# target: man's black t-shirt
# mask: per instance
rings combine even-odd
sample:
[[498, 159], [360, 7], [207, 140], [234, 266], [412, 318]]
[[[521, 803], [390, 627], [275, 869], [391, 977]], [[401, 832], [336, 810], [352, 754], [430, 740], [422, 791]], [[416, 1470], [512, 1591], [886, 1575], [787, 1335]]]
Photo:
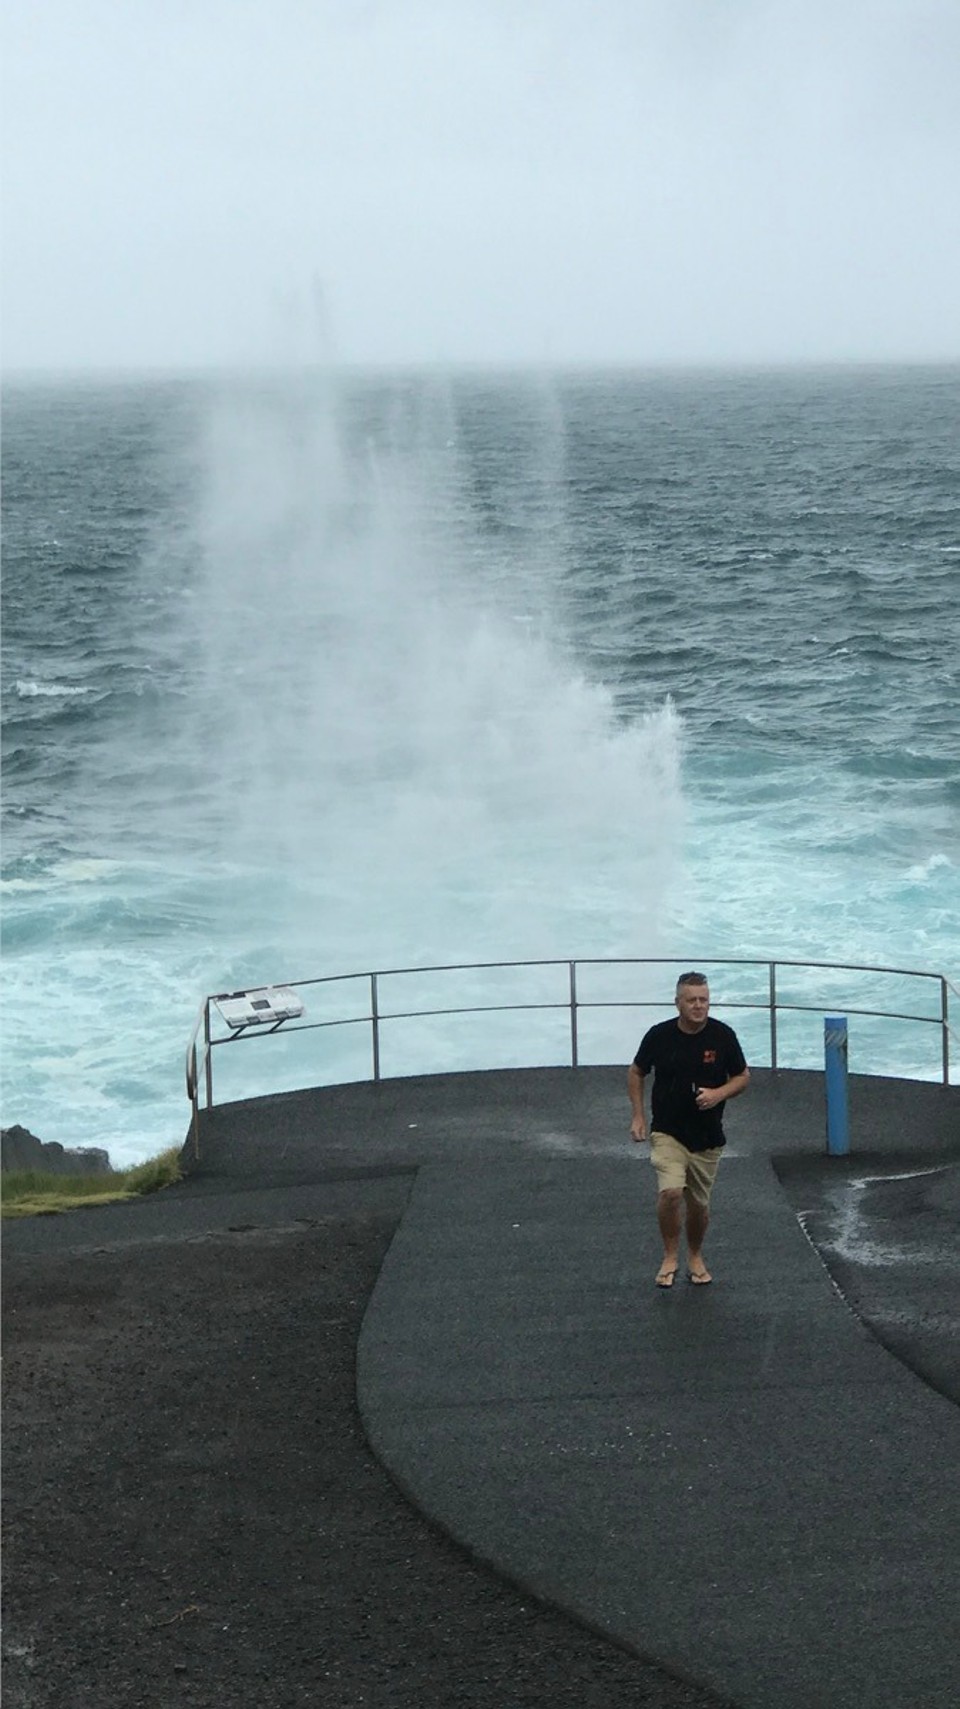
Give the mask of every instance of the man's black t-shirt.
[[734, 1030], [725, 1024], [710, 1017], [698, 1033], [683, 1032], [677, 1020], [668, 1020], [651, 1028], [644, 1037], [634, 1060], [639, 1072], [646, 1077], [653, 1069], [652, 1130], [669, 1133], [692, 1151], [702, 1151], [725, 1144], [722, 1122], [723, 1103], [708, 1111], [698, 1111], [695, 1099], [697, 1087], [717, 1088], [746, 1069], [746, 1061]]

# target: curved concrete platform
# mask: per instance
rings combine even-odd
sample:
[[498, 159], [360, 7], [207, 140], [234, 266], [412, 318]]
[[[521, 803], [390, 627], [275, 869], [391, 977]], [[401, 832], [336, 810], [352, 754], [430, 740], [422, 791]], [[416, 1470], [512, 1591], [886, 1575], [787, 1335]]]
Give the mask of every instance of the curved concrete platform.
[[[337, 1088], [221, 1107], [203, 1116], [197, 1186], [255, 1176], [258, 1186], [326, 1179], [333, 1184], [386, 1167], [416, 1169], [411, 1196], [365, 1317], [358, 1353], [358, 1398], [373, 1448], [409, 1497], [472, 1552], [533, 1593], [748, 1709], [952, 1706], [959, 1622], [960, 1428], [957, 1406], [885, 1349], [844, 1302], [777, 1178], [774, 1155], [815, 1164], [825, 1151], [822, 1082], [816, 1074], [756, 1072], [750, 1094], [732, 1108], [709, 1245], [716, 1286], [655, 1291], [654, 1181], [645, 1150], [631, 1147], [622, 1069], [452, 1075]], [[853, 1146], [880, 1167], [954, 1168], [960, 1155], [959, 1089], [856, 1077], [851, 1083]], [[928, 1270], [932, 1287], [952, 1262], [942, 1251]]]
[[[156, 1562], [184, 1561], [184, 1534], [170, 1523], [170, 1431], [180, 1432], [209, 1481], [193, 1557], [253, 1644], [250, 1594], [262, 1618], [242, 1699], [259, 1703], [268, 1652], [294, 1695], [313, 1676], [298, 1645], [321, 1610], [334, 1649], [353, 1643], [336, 1610], [354, 1606], [358, 1645], [371, 1640], [369, 1585], [381, 1586], [388, 1615], [372, 1664], [375, 1678], [403, 1679], [397, 1702], [439, 1702], [435, 1655], [416, 1627], [440, 1631], [452, 1681], [460, 1670], [469, 1701], [507, 1702], [512, 1669], [542, 1655], [528, 1701], [566, 1701], [709, 1700], [753, 1706], [952, 1706], [958, 1637], [958, 1405], [960, 1401], [960, 1088], [855, 1078], [851, 1081], [852, 1159], [825, 1159], [822, 1079], [815, 1074], [756, 1072], [750, 1094], [732, 1108], [709, 1248], [716, 1286], [655, 1292], [654, 1172], [629, 1137], [623, 1068], [466, 1073], [273, 1096], [207, 1111], [183, 1150], [190, 1179], [156, 1198], [6, 1225], [5, 1256], [32, 1267], [57, 1377], [26, 1416], [56, 1421], [54, 1464], [72, 1466], [91, 1419], [104, 1419], [114, 1463], [124, 1465], [133, 1532], [156, 1524]], [[689, 1690], [554, 1621], [515, 1627], [534, 1612], [483, 1576], [431, 1557], [428, 1528], [415, 1524], [398, 1557], [392, 1490], [371, 1494], [366, 1448], [337, 1460], [328, 1413], [305, 1420], [287, 1376], [335, 1351], [353, 1432], [353, 1333], [324, 1315], [324, 1268], [302, 1272], [325, 1251], [335, 1284], [351, 1290], [350, 1222], [380, 1226], [361, 1296], [395, 1227], [359, 1338], [359, 1396], [369, 1440], [412, 1501], [495, 1570], [700, 1686]], [[283, 1490], [296, 1501], [298, 1564], [316, 1576], [307, 1623], [284, 1589], [286, 1568], [265, 1569], [235, 1491], [236, 1463], [247, 1466], [274, 1561], [289, 1560]], [[149, 1312], [166, 1314], [184, 1268], [185, 1347], [173, 1311], [155, 1379], [159, 1413], [142, 1403], [158, 1321], [128, 1323], [122, 1291], [91, 1315], [88, 1303], [124, 1275]], [[75, 1387], [64, 1441], [57, 1343], [73, 1324], [75, 1362], [103, 1331], [115, 1353]], [[93, 1465], [85, 1492], [97, 1559], [114, 1560], [117, 1514]], [[98, 1652], [101, 1681], [140, 1663], [127, 1631]], [[246, 1398], [238, 1450], [222, 1429], [222, 1400], [239, 1377]], [[51, 1559], [61, 1550], [60, 1471], [44, 1496]], [[56, 1653], [68, 1679], [88, 1637], [82, 1612]], [[43, 1589], [24, 1603], [50, 1639], [65, 1623]], [[191, 1654], [211, 1691], [221, 1676], [199, 1628]], [[87, 1611], [115, 1592], [98, 1571], [87, 1575]], [[86, 1269], [76, 1299], [56, 1301], [75, 1260]], [[305, 1468], [323, 1472], [324, 1499], [303, 1498]], [[262, 1333], [251, 1299], [274, 1311], [274, 1340]], [[170, 1379], [182, 1356], [190, 1375], [171, 1402]], [[876, 1335], [845, 1304], [816, 1249]], [[147, 1615], [156, 1591], [148, 1575], [136, 1592]], [[262, 1583], [279, 1586], [280, 1603], [260, 1608]], [[240, 1556], [207, 1547], [226, 1533]], [[264, 1386], [249, 1393], [246, 1353]], [[196, 1485], [185, 1487], [197, 1533]], [[199, 1377], [208, 1417], [195, 1416]]]

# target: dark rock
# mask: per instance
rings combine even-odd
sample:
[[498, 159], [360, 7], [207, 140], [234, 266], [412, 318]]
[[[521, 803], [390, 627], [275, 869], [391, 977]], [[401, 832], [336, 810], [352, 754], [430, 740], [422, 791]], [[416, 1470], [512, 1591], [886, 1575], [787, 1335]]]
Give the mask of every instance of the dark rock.
[[53, 1174], [88, 1175], [107, 1173], [111, 1168], [108, 1152], [102, 1148], [90, 1147], [67, 1149], [57, 1142], [43, 1142], [22, 1126], [18, 1124], [0, 1131], [0, 1169], [5, 1172], [30, 1170]]

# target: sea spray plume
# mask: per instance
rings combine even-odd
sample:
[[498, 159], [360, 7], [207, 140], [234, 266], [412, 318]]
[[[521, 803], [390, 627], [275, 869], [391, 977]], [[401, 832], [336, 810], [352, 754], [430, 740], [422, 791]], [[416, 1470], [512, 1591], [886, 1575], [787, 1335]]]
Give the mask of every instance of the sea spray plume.
[[[555, 644], [549, 611], [563, 567], [541, 552], [526, 583], [478, 520], [451, 386], [407, 380], [342, 388], [316, 372], [232, 389], [216, 400], [206, 440], [205, 500], [200, 520], [202, 604], [209, 616], [199, 708], [208, 780], [210, 856], [245, 874], [246, 907], [257, 882], [277, 965], [315, 970], [373, 960], [571, 953], [652, 953], [681, 831], [680, 724], [669, 704], [628, 725], [618, 720], [607, 688], [587, 682]], [[541, 478], [536, 501], [555, 546], [561, 537]], [[541, 604], [534, 623], [517, 621], [532, 601]]]

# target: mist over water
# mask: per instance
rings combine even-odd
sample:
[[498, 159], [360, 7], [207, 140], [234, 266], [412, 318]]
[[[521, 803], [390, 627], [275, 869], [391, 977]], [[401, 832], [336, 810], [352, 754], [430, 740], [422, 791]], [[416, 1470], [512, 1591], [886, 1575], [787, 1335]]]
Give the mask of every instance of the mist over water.
[[[952, 428], [960, 382], [954, 371], [822, 376], [536, 376], [340, 378], [316, 370], [221, 383], [16, 393], [5, 405], [6, 1084], [4, 1118], [66, 1143], [106, 1144], [123, 1161], [183, 1135], [182, 1055], [201, 995], [253, 984], [378, 967], [577, 956], [780, 957], [960, 969], [957, 869], [958, 452]], [[384, 1072], [565, 1060], [568, 1021], [562, 1013], [396, 1024], [385, 1047]], [[369, 1073], [369, 1039], [360, 1027], [218, 1053], [222, 1096]], [[409, 1002], [564, 1001], [564, 970], [422, 985]], [[648, 1012], [583, 1011], [585, 1060], [627, 1061]], [[896, 983], [867, 977], [853, 993], [796, 978], [796, 1001], [904, 1007]], [[870, 1067], [936, 1073], [936, 1034], [900, 1028]], [[662, 1001], [669, 970], [608, 980], [584, 972], [583, 998]], [[765, 996], [765, 975], [729, 970], [713, 984], [726, 1000]], [[732, 1012], [756, 1061], [764, 1060], [764, 1027]], [[796, 1035], [798, 1060], [817, 1060], [817, 1018]], [[344, 984], [337, 1000], [363, 1014], [369, 993]], [[851, 1061], [863, 1056], [872, 1023], [859, 1022]], [[327, 1016], [327, 997], [311, 992], [309, 1018]]]
[[588, 937], [599, 951], [650, 939], [680, 832], [679, 723], [669, 705], [628, 722], [618, 719], [610, 690], [587, 681], [553, 635], [550, 582], [563, 568], [539, 538], [555, 521], [552, 506], [525, 519], [512, 541], [484, 542], [470, 512], [452, 397], [441, 386], [342, 412], [330, 382], [277, 383], [217, 401], [207, 439], [209, 478], [202, 518], [197, 606], [206, 615], [202, 666], [194, 694], [212, 853], [260, 870], [267, 909], [289, 901], [297, 914], [289, 945], [306, 972], [378, 962], [482, 957], [498, 941], [519, 957], [555, 954], [558, 941]]

